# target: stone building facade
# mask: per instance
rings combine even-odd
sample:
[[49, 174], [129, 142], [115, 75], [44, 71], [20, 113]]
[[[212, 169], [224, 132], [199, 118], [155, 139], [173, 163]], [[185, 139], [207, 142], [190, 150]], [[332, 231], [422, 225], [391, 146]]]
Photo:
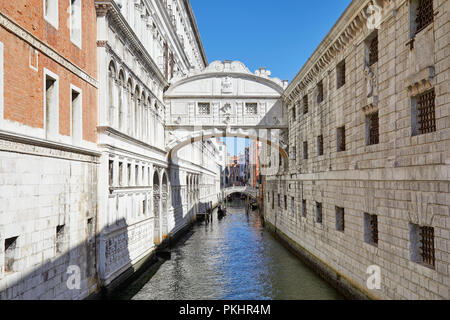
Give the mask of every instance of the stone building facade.
[[[0, 2], [0, 299], [79, 299], [91, 293], [96, 289], [95, 255], [95, 232], [97, 224], [97, 192], [95, 185], [98, 173], [99, 154], [96, 150], [97, 134], [97, 103], [96, 16], [94, 3], [90, 1], [59, 1], [25, 0]], [[78, 273], [80, 282], [76, 290], [69, 290], [66, 283], [71, 273]]]
[[[266, 176], [265, 217], [267, 222], [308, 261], [334, 283], [359, 297], [363, 296], [380, 299], [449, 299], [450, 277], [450, 183], [449, 54], [449, 1], [440, 0], [353, 1], [283, 94], [289, 116], [289, 157], [276, 175]], [[368, 277], [375, 271], [380, 271], [380, 287]]]

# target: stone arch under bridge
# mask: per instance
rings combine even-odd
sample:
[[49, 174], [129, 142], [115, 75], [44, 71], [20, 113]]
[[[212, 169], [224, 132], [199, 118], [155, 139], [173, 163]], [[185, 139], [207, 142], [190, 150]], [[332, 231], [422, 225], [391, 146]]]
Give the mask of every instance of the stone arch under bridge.
[[173, 160], [174, 156], [178, 150], [191, 143], [218, 137], [241, 137], [260, 141], [278, 150], [283, 158], [288, 158], [287, 141], [288, 118], [284, 111], [282, 96], [284, 90], [287, 86], [287, 81], [283, 81], [270, 77], [271, 73], [263, 67], [253, 73], [243, 64], [237, 61], [215, 61], [202, 71], [193, 71], [186, 77], [175, 77], [165, 95], [166, 108], [166, 145], [169, 160]]

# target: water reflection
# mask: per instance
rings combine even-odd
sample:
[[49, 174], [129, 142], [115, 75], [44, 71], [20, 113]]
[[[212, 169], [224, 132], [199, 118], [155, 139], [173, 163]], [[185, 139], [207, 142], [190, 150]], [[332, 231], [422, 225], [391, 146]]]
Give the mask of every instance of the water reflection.
[[198, 225], [172, 249], [172, 259], [163, 263], [153, 276], [141, 281], [146, 283], [134, 284], [141, 289], [131, 298], [136, 300], [183, 299], [189, 300], [206, 299], [221, 300], [262, 299], [342, 299], [341, 295], [316, 275], [279, 243], [263, 228], [260, 217], [255, 213], [246, 214], [243, 205], [235, 207], [235, 202], [233, 208], [229, 207], [226, 215], [222, 220], [218, 220], [216, 214], [212, 223]]

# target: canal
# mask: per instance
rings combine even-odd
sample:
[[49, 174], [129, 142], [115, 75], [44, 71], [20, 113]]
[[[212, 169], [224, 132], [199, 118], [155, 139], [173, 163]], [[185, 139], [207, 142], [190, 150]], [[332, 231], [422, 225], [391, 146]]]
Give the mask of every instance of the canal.
[[271, 299], [278, 300], [343, 299], [341, 295], [313, 272], [263, 228], [262, 222], [256, 211], [246, 214], [244, 204], [235, 200], [233, 207], [229, 207], [226, 215], [222, 220], [218, 220], [216, 211], [212, 224], [199, 223], [171, 249], [171, 259], [161, 263], [120, 293], [119, 299], [148, 300], [262, 300]]

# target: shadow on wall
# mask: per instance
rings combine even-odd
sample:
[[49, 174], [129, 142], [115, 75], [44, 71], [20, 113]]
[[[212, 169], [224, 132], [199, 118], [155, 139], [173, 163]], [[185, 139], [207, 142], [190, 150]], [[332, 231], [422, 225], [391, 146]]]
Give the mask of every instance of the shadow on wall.
[[[51, 300], [55, 299], [62, 300], [83, 299], [94, 294], [100, 294], [102, 286], [98, 276], [97, 263], [98, 234], [95, 233], [95, 227], [93, 218], [88, 220], [86, 227], [86, 236], [85, 241], [73, 247], [68, 248], [70, 241], [70, 233], [57, 229], [54, 239], [54, 257], [48, 259], [26, 272], [14, 272], [19, 269], [20, 260], [15, 261], [13, 256], [5, 256], [5, 259], [10, 259], [5, 265], [7, 272], [3, 272], [3, 277], [0, 281], [0, 300], [20, 299], [31, 300]], [[109, 246], [107, 250], [111, 256], [105, 258], [107, 259], [120, 252], [122, 262], [125, 268], [131, 266], [130, 256], [128, 252], [128, 235], [126, 234], [124, 241], [118, 244], [121, 248]], [[18, 242], [13, 250], [24, 250]]]

